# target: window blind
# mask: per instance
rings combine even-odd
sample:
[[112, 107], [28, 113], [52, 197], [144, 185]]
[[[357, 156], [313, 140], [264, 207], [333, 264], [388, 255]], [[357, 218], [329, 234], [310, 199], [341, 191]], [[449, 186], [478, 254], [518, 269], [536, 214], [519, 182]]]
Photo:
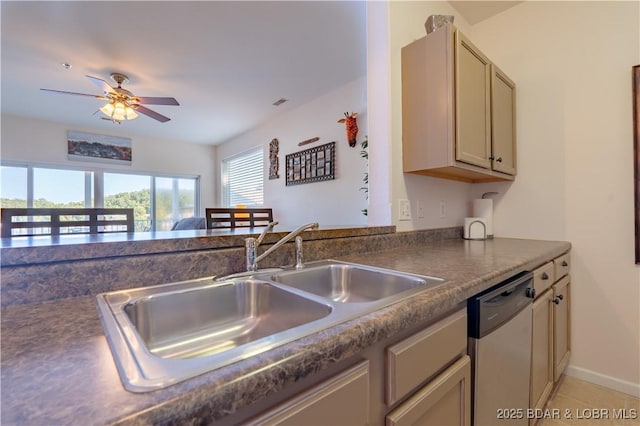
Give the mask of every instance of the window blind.
[[239, 155], [223, 160], [223, 184], [224, 202], [227, 207], [231, 207], [239, 205], [253, 206], [258, 205], [263, 205], [264, 199], [264, 195], [263, 148], [258, 148]]

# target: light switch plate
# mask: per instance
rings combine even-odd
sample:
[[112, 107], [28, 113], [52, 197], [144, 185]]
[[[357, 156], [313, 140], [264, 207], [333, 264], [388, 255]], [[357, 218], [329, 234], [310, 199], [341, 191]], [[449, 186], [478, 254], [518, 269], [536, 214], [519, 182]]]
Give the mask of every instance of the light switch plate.
[[409, 200], [405, 199], [399, 199], [399, 220], [402, 221], [411, 220], [411, 213], [410, 204]]

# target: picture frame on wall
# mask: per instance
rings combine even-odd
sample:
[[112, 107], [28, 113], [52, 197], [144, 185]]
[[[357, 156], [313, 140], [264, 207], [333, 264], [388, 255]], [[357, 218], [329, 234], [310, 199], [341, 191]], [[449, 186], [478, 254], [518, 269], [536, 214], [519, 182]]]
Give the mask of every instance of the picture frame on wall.
[[640, 265], [640, 65], [632, 66], [633, 105], [633, 124], [634, 146], [634, 205], [635, 211], [634, 215], [635, 219], [635, 263]]
[[336, 159], [335, 148], [336, 141], [287, 155], [285, 160], [286, 168], [286, 186], [302, 184], [323, 181], [335, 179], [335, 163]]
[[131, 165], [132, 159], [132, 142], [131, 138], [95, 134], [70, 130], [67, 133], [67, 152], [69, 160], [98, 162], [107, 163], [115, 163], [125, 165]]

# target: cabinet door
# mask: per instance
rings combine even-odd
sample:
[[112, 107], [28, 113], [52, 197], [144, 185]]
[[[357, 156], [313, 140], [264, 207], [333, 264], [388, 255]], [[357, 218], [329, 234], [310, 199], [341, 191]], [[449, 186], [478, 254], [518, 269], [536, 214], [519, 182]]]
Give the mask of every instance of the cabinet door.
[[316, 425], [320, 426], [333, 425], [364, 425], [369, 423], [369, 361], [365, 361], [317, 386], [248, 423], [252, 425]]
[[492, 153], [493, 162], [491, 167], [497, 171], [512, 175], [516, 175], [516, 137], [515, 114], [515, 83], [508, 78], [498, 67], [492, 64], [491, 81]]
[[401, 341], [388, 348], [386, 354], [387, 373], [386, 378], [387, 387], [386, 394], [386, 401], [388, 405], [392, 405], [432, 377], [444, 367], [467, 353], [467, 321], [466, 308]]
[[[532, 346], [531, 369], [530, 408], [543, 409], [552, 390], [554, 381], [553, 360], [553, 291], [550, 289], [536, 299], [532, 308]], [[533, 418], [530, 424], [536, 422]]]
[[570, 304], [571, 300], [570, 289], [570, 279], [568, 275], [553, 285], [554, 307], [553, 306], [554, 329], [554, 378], [557, 382], [563, 371], [568, 364], [570, 355]]
[[490, 84], [490, 61], [462, 34], [456, 29], [455, 36], [455, 47], [456, 127], [456, 160], [489, 169], [491, 165], [490, 157], [491, 153]]
[[470, 358], [466, 355], [418, 391], [406, 401], [390, 413], [386, 418], [386, 426], [415, 425], [428, 425], [453, 426], [470, 425], [471, 389], [471, 375]]

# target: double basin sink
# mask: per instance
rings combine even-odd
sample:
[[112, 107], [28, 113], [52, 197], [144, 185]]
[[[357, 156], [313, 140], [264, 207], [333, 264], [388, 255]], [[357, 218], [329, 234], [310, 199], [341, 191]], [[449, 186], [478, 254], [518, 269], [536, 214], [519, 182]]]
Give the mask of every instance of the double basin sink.
[[112, 353], [125, 388], [133, 392], [145, 392], [162, 388], [186, 379], [259, 354], [281, 345], [382, 308], [443, 283], [441, 278], [421, 276], [351, 263], [328, 260], [306, 264], [305, 268], [266, 270], [220, 281], [208, 278], [106, 293], [97, 296], [98, 309]]

